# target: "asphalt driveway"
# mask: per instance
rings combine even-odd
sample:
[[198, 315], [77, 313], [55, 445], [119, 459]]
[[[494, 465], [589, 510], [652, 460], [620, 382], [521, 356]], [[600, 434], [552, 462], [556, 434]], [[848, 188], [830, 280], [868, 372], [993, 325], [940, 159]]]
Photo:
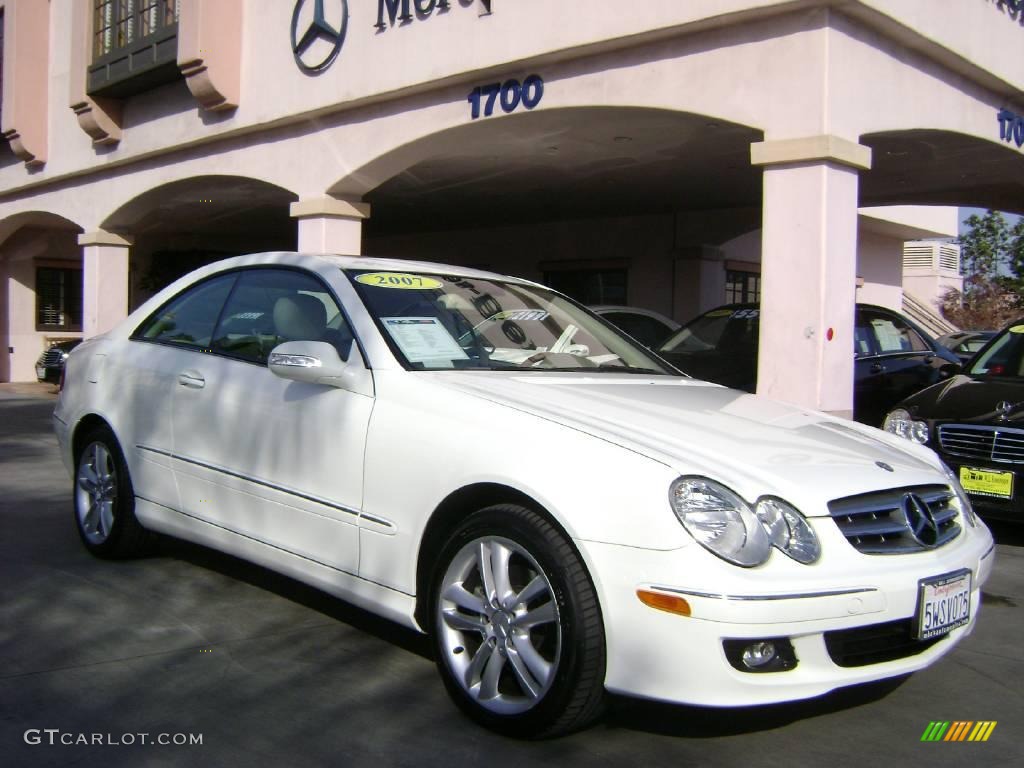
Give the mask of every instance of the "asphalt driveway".
[[[952, 655], [928, 670], [893, 684], [847, 690], [793, 705], [723, 711], [616, 700], [606, 718], [588, 731], [555, 741], [526, 743], [499, 738], [470, 724], [449, 703], [422, 638], [283, 577], [199, 547], [166, 540], [151, 559], [108, 563], [91, 558], [79, 543], [72, 520], [70, 482], [59, 459], [48, 421], [53, 405], [43, 389], [0, 387], [0, 765], [7, 766], [341, 766], [587, 766], [815, 766], [1012, 764], [1019, 762], [1024, 738], [1024, 654], [1021, 649], [1024, 572], [1024, 529], [1000, 525], [996, 570], [987, 586], [979, 628]], [[921, 743], [923, 730], [934, 720], [997, 721], [985, 743]]]

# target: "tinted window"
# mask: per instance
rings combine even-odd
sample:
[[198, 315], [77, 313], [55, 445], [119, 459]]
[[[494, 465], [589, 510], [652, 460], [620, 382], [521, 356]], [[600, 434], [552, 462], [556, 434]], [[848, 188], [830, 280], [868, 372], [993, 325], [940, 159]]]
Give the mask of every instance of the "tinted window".
[[865, 311], [864, 316], [871, 329], [877, 344], [878, 351], [882, 354], [904, 352], [924, 352], [931, 351], [929, 346], [919, 334], [900, 318], [869, 311]]
[[648, 347], [652, 347], [667, 338], [671, 331], [669, 327], [654, 318], [644, 315], [622, 312], [603, 313], [603, 317]]
[[1024, 375], [1024, 325], [1016, 325], [1003, 331], [988, 350], [975, 359], [968, 372], [975, 375], [1006, 376], [1018, 377]]
[[222, 307], [236, 279], [234, 274], [217, 277], [194, 286], [180, 294], [150, 317], [135, 333], [134, 338], [177, 344], [189, 347], [208, 349], [213, 335], [213, 330]]
[[759, 312], [758, 308], [741, 308], [739, 309], [721, 309], [713, 310], [696, 319], [678, 331], [661, 346], [661, 350], [668, 353], [691, 354], [712, 350], [734, 352], [740, 354], [751, 354], [755, 351], [758, 338]]
[[212, 344], [214, 351], [250, 362], [265, 363], [271, 350], [279, 344], [295, 340], [323, 341], [333, 344], [343, 359], [347, 359], [352, 340], [352, 336], [337, 304], [320, 281], [307, 274], [290, 270], [260, 269], [242, 273], [227, 302]]
[[868, 356], [874, 354], [873, 341], [873, 333], [869, 326], [862, 324], [862, 320], [858, 318], [855, 328], [855, 355], [859, 357]]

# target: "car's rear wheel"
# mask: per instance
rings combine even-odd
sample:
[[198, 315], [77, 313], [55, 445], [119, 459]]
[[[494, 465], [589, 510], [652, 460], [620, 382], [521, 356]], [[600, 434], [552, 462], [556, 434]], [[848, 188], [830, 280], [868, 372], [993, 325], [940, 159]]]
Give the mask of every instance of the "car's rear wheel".
[[517, 505], [505, 504], [484, 509], [467, 518], [451, 538], [441, 554], [432, 593], [433, 634], [439, 668], [451, 697], [471, 717], [487, 727], [509, 735], [537, 738], [556, 735], [584, 727], [601, 713], [605, 652], [602, 622], [595, 591], [576, 550], [559, 530], [537, 512]]
[[127, 558], [145, 554], [151, 543], [151, 535], [138, 523], [134, 513], [134, 494], [127, 467], [118, 442], [109, 429], [102, 427], [90, 432], [81, 443], [82, 447], [76, 458], [74, 501], [76, 525], [84, 545], [95, 556], [107, 558]]

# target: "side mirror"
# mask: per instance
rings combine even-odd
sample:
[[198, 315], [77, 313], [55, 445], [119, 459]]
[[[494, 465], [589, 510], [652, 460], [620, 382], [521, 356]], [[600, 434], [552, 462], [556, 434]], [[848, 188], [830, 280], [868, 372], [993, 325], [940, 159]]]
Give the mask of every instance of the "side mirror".
[[950, 378], [958, 374], [962, 371], [962, 364], [949, 362], [943, 365], [939, 369], [939, 376], [943, 379]]
[[271, 351], [268, 361], [268, 366], [272, 373], [282, 378], [311, 384], [335, 387], [372, 397], [374, 393], [372, 374], [366, 367], [356, 344], [352, 344], [348, 361], [343, 361], [333, 345], [321, 341], [293, 341], [280, 344]]

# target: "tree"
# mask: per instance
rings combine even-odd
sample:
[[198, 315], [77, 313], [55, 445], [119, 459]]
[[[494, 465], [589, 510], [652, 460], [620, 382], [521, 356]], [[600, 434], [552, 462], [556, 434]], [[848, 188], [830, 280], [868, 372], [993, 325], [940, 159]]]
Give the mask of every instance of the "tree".
[[1011, 225], [998, 211], [988, 210], [984, 216], [973, 215], [964, 222], [969, 228], [959, 240], [961, 248], [961, 264], [964, 277], [963, 291], [951, 290], [942, 298], [942, 312], [947, 319], [965, 329], [988, 329], [999, 328], [1024, 313], [1024, 218]]

